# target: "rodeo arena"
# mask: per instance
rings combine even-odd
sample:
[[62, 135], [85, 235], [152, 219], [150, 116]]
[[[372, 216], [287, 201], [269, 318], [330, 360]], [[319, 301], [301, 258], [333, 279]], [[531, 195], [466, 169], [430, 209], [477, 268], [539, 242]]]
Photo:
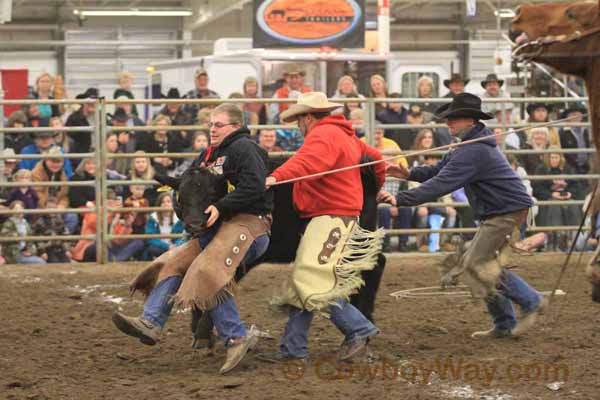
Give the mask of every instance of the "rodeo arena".
[[599, 1], [432, 0], [0, 0], [0, 399], [274, 399], [483, 399], [487, 400], [600, 399], [600, 187], [600, 96], [600, 15]]

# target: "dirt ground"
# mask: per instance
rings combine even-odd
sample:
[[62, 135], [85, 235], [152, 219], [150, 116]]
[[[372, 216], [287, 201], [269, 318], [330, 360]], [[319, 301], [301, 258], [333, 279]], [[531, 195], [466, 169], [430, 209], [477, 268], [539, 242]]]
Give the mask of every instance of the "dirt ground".
[[[310, 336], [311, 361], [305, 369], [293, 364], [282, 366], [263, 363], [250, 354], [237, 371], [225, 377], [216, 374], [223, 361], [223, 348], [213, 357], [204, 350], [191, 350], [190, 317], [186, 310], [172, 314], [162, 341], [152, 348], [118, 332], [111, 322], [111, 314], [119, 308], [134, 316], [141, 311], [142, 296], [128, 297], [127, 283], [143, 265], [76, 266], [56, 265], [46, 267], [0, 266], [0, 397], [8, 399], [319, 399], [502, 399], [600, 399], [600, 326], [599, 305], [590, 301], [590, 288], [583, 275], [583, 267], [569, 269], [560, 287], [567, 295], [557, 297], [549, 313], [531, 333], [519, 339], [471, 340], [470, 333], [491, 326], [484, 307], [464, 297], [442, 296], [393, 298], [390, 293], [400, 290], [437, 285], [437, 258], [428, 257], [390, 258], [377, 302], [376, 320], [383, 333], [371, 344], [379, 359], [371, 363], [361, 361], [340, 367], [333, 361], [342, 337], [326, 319], [315, 319]], [[238, 288], [242, 318], [279, 338], [285, 320], [269, 312], [267, 301], [288, 271], [286, 266], [263, 265], [252, 271]], [[518, 272], [541, 290], [550, 290], [557, 278], [564, 255], [538, 255], [521, 258]], [[277, 349], [277, 340], [262, 339], [255, 351], [271, 351]]]

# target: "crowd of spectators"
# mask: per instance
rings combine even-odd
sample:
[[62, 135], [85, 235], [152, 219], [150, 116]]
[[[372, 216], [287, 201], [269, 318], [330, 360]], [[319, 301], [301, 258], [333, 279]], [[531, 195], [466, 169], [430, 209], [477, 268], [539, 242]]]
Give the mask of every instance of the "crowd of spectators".
[[[107, 153], [134, 154], [135, 158], [109, 158], [105, 170], [99, 171], [94, 158], [59, 158], [64, 153], [91, 153], [98, 147], [92, 132], [86, 130], [63, 132], [5, 133], [1, 182], [18, 182], [21, 186], [0, 188], [1, 207], [18, 211], [32, 209], [51, 209], [59, 212], [44, 215], [17, 213], [0, 219], [2, 233], [7, 236], [95, 235], [97, 216], [94, 212], [75, 213], [59, 211], [68, 208], [94, 208], [96, 201], [95, 187], [91, 184], [100, 172], [112, 180], [141, 181], [130, 185], [113, 186], [108, 192], [108, 206], [132, 208], [131, 212], [112, 212], [107, 215], [110, 234], [162, 234], [183, 232], [183, 225], [172, 211], [150, 213], [134, 211], [141, 207], [172, 207], [172, 198], [143, 181], [152, 181], [157, 174], [178, 177], [188, 168], [194, 158], [148, 157], [147, 153], [198, 153], [210, 145], [209, 122], [212, 105], [168, 103], [144, 121], [138, 108], [132, 104], [119, 104], [103, 123], [129, 130], [108, 131], [104, 139]], [[545, 153], [508, 155], [509, 162], [526, 183], [532, 197], [538, 200], [583, 200], [589, 191], [587, 181], [558, 179], [528, 181], [528, 175], [587, 174], [590, 169], [590, 153], [561, 154], [560, 149], [590, 148], [590, 135], [585, 127], [540, 127], [526, 132], [520, 131], [497, 137], [498, 145], [503, 150], [547, 151]], [[425, 74], [416, 81], [416, 93], [390, 93], [385, 78], [376, 74], [369, 78], [369, 93], [359, 93], [356, 77], [349, 74], [340, 77], [332, 97], [345, 98], [386, 97], [400, 101], [376, 104], [376, 124], [408, 124], [416, 127], [378, 129], [374, 132], [375, 146], [383, 153], [424, 150], [455, 142], [446, 128], [422, 127], [434, 122], [434, 112], [439, 104], [428, 100], [434, 97], [434, 80]], [[476, 227], [477, 222], [470, 208], [455, 205], [467, 202], [464, 190], [460, 189], [438, 200], [437, 205], [411, 208], [379, 207], [379, 225], [387, 229]], [[96, 244], [94, 240], [67, 242], [49, 240], [45, 242], [20, 241], [2, 244], [0, 263], [40, 263], [96, 260]], [[28, 105], [8, 116], [5, 125], [9, 127], [91, 127], [97, 114], [94, 102], [79, 105]], [[109, 251], [110, 260], [150, 260], [177, 245], [179, 241], [168, 239], [111, 240]], [[453, 250], [452, 234], [399, 235], [394, 241], [387, 237], [384, 246], [387, 251], [411, 251], [432, 252]], [[258, 145], [270, 152], [296, 151], [304, 140], [295, 129], [275, 129], [252, 129], [251, 133]], [[534, 207], [529, 223], [541, 226], [576, 225], [581, 215], [581, 206], [564, 203], [560, 205]], [[572, 117], [576, 122], [584, 121], [585, 108], [574, 102], [562, 111], [545, 103], [533, 103], [526, 106], [526, 122], [545, 122], [560, 117]], [[247, 125], [279, 124], [279, 114], [288, 107], [287, 103], [256, 103], [240, 104]], [[279, 99], [292, 99], [312, 89], [305, 83], [305, 73], [300, 67], [287, 69], [272, 97]], [[220, 98], [224, 95], [211, 90], [208, 73], [200, 67], [195, 73], [194, 88], [182, 96], [178, 88], [170, 88], [163, 97], [170, 100]], [[67, 98], [61, 78], [45, 73], [38, 76], [30, 94], [31, 99]], [[512, 103], [484, 103], [485, 110], [497, 117], [493, 123], [510, 124], [521, 122], [520, 113]], [[364, 136], [364, 105], [358, 102], [346, 104], [335, 113], [342, 114], [355, 125], [358, 136]], [[510, 97], [503, 87], [505, 82], [491, 73], [482, 83], [484, 99]], [[572, 238], [572, 232], [547, 232], [543, 248], [553, 250], [566, 250]], [[134, 99], [131, 74], [124, 72], [118, 76], [119, 87], [112, 95], [116, 100]], [[247, 77], [239, 92], [228, 94], [229, 98], [259, 98], [259, 83], [255, 77]], [[397, 162], [407, 167], [436, 164], [442, 156], [429, 154], [397, 158]], [[450, 98], [464, 91], [468, 81], [456, 73], [443, 82], [448, 91], [443, 97]], [[386, 181], [384, 189], [393, 194], [412, 188], [414, 184], [391, 179]], [[32, 186], [32, 182], [68, 182], [85, 182], [88, 186]], [[99, 97], [98, 89], [90, 88], [74, 97], [78, 99], [94, 99]], [[18, 154], [44, 154], [58, 156], [42, 159], [10, 159]], [[199, 125], [199, 130], [168, 130], [169, 126]], [[401, 102], [403, 97], [417, 97], [425, 101], [413, 104]], [[148, 125], [159, 128], [148, 132], [138, 128]], [[596, 214], [590, 224], [596, 226]], [[589, 235], [590, 244], [596, 238]]]

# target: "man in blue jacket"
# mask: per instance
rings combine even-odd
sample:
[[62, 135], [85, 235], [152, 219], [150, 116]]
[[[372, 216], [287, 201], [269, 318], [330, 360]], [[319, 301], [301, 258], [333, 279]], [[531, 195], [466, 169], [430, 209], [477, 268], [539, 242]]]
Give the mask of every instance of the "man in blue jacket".
[[[440, 119], [446, 119], [450, 134], [464, 141], [491, 136], [487, 139], [457, 147], [446, 154], [440, 162], [433, 166], [416, 167], [409, 170], [397, 165], [388, 167], [388, 175], [423, 183], [413, 190], [400, 192], [396, 198], [398, 206], [412, 206], [433, 201], [464, 186], [470, 204], [480, 223], [479, 229], [474, 238], [442, 277], [442, 286], [456, 283], [458, 276], [462, 276], [476, 298], [484, 298], [489, 312], [493, 318], [494, 327], [487, 331], [473, 333], [472, 337], [493, 337], [518, 336], [533, 326], [539, 314], [547, 304], [547, 300], [516, 274], [504, 268], [507, 264], [512, 242], [518, 237], [519, 228], [526, 218], [532, 201], [520, 179], [510, 166], [500, 151], [489, 129], [478, 120], [493, 119], [491, 115], [482, 112], [480, 98], [470, 93], [463, 93], [456, 96], [452, 102], [439, 108], [435, 115]], [[521, 308], [522, 318], [517, 321], [513, 301]]]

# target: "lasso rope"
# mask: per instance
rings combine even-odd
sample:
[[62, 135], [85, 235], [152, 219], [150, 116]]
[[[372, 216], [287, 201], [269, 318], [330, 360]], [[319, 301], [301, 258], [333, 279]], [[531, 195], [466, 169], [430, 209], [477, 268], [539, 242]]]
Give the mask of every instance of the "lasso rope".
[[[514, 130], [506, 130], [498, 133], [464, 141], [436, 147], [434, 148], [409, 152], [405, 154], [397, 155], [377, 160], [322, 172], [307, 175], [299, 177], [276, 182], [271, 185], [272, 186], [280, 185], [323, 176], [336, 173], [386, 162], [394, 161], [399, 158], [410, 157], [446, 150], [481, 141], [510, 134], [529, 130], [541, 127], [548, 127], [560, 123], [570, 121], [576, 117], [570, 117], [544, 123], [534, 124]], [[583, 114], [584, 118], [587, 114]]]

